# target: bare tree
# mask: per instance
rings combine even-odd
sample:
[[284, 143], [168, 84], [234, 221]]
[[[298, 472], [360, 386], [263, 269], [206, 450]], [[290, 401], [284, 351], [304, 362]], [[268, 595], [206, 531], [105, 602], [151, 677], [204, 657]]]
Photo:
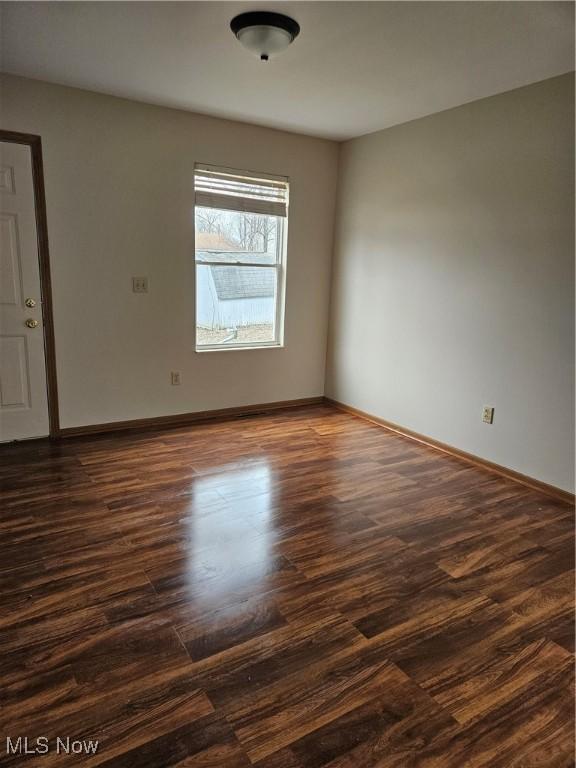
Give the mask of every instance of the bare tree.
[[271, 236], [276, 233], [277, 226], [277, 222], [274, 218], [267, 216], [260, 216], [257, 224], [258, 228], [258, 231], [262, 238], [262, 249], [264, 252], [268, 252], [269, 241]]
[[210, 208], [198, 208], [196, 214], [196, 226], [198, 231], [206, 233], [221, 233], [221, 228], [220, 223], [222, 216], [221, 212]]
[[244, 213], [235, 219], [234, 233], [231, 233], [233, 238], [243, 250], [258, 252], [267, 252], [270, 239], [276, 228], [276, 221], [268, 216], [256, 214]]
[[267, 215], [239, 212], [232, 214], [208, 208], [198, 208], [196, 212], [196, 228], [198, 232], [209, 233], [215, 233], [221, 235], [234, 244], [241, 250], [257, 253], [267, 253], [271, 239], [276, 236], [277, 226], [277, 220], [273, 217]]

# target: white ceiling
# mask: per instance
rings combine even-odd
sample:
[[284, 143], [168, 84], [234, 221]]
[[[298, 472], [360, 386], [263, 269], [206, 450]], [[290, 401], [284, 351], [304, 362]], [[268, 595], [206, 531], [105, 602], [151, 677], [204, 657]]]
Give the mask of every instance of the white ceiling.
[[[3, 2], [3, 71], [143, 101], [336, 139], [351, 138], [569, 71], [574, 68], [574, 3], [566, 2], [271, 2]], [[267, 63], [260, 62], [240, 46], [229, 30], [229, 20], [239, 12], [264, 8], [290, 14], [301, 24], [301, 34], [287, 52]]]

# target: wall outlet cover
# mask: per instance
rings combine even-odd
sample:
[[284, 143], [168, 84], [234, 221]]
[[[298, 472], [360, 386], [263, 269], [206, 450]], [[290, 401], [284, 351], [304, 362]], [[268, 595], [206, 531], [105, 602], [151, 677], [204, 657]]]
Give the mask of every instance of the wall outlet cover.
[[483, 406], [482, 419], [484, 423], [491, 424], [493, 423], [494, 413], [494, 408], [489, 406]]

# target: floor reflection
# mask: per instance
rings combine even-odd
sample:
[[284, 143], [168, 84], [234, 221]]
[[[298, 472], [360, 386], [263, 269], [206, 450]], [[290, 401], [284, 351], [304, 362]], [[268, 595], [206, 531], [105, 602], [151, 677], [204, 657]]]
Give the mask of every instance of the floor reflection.
[[[201, 600], [211, 609], [223, 603], [221, 599], [246, 592], [252, 584], [258, 592], [270, 572], [274, 570], [270, 540], [253, 523], [265, 521], [271, 514], [273, 498], [272, 487], [272, 470], [267, 461], [258, 461], [224, 474], [216, 473], [196, 478], [191, 493], [189, 510], [185, 520], [188, 530], [187, 570], [189, 587], [196, 601]], [[197, 590], [200, 582], [203, 590]]]

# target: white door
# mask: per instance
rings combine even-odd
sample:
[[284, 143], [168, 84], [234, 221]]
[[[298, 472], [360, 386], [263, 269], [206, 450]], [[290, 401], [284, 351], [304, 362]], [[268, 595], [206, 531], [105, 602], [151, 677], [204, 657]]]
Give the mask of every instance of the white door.
[[40, 275], [31, 153], [30, 146], [1, 141], [0, 146], [0, 442], [49, 435], [48, 404], [40, 286]]

